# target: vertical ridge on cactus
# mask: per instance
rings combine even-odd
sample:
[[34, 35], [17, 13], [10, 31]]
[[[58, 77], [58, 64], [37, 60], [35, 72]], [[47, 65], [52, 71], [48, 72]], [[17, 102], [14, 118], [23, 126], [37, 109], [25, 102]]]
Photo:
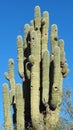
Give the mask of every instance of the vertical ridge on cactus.
[[[58, 36], [58, 28], [56, 24], [51, 25], [50, 38], [51, 49], [50, 53], [48, 49], [49, 29], [49, 13], [45, 10], [41, 16], [41, 11], [39, 6], [36, 6], [34, 12], [34, 18], [29, 24], [25, 24], [24, 29], [24, 40], [22, 40], [22, 36], [18, 35], [17, 39], [18, 67], [18, 72], [22, 80], [22, 85], [18, 84], [15, 83], [14, 70], [14, 63], [13, 59], [9, 59], [8, 70], [8, 74], [6, 71], [5, 76], [8, 81], [9, 81], [10, 85], [9, 90], [7, 84], [3, 84], [3, 93], [4, 115], [4, 119], [5, 129], [8, 130], [58, 130], [57, 124], [58, 124], [59, 117], [60, 111], [60, 107], [62, 100], [62, 90], [63, 78], [67, 76], [69, 72], [68, 66], [64, 49], [64, 40], [60, 39], [59, 41]], [[14, 114], [13, 112], [12, 114], [10, 109], [11, 105], [12, 106]], [[12, 115], [12, 117], [11, 118], [11, 113]], [[7, 114], [8, 111], [8, 116]]]

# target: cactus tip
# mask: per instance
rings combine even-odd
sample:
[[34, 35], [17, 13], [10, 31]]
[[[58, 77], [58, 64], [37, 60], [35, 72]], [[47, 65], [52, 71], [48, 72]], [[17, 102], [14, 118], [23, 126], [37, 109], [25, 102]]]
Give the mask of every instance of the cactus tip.
[[9, 60], [9, 63], [14, 64], [14, 61], [11, 57]]

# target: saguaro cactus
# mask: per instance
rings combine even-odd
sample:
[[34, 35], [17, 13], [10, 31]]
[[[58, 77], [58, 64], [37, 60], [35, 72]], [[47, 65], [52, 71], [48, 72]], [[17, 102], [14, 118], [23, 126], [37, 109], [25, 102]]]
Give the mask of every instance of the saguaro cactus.
[[[35, 6], [34, 20], [31, 21], [30, 24], [26, 24], [24, 27], [24, 41], [22, 40], [22, 36], [19, 35], [17, 38], [18, 66], [18, 70], [19, 74], [22, 79], [22, 86], [19, 84], [15, 84], [14, 75], [14, 62], [11, 58], [9, 61], [8, 73], [5, 73], [5, 77], [9, 80], [10, 85], [10, 89], [9, 90], [6, 84], [3, 85], [4, 108], [5, 129], [8, 130], [35, 130], [56, 130], [58, 129], [57, 125], [59, 118], [60, 111], [60, 107], [62, 100], [62, 90], [63, 78], [66, 77], [69, 71], [68, 66], [66, 62], [66, 60], [64, 48], [64, 42], [62, 39], [58, 41], [58, 28], [56, 24], [51, 25], [50, 40], [51, 46], [51, 50], [49, 53], [48, 48], [48, 39], [49, 19], [49, 15], [47, 11], [43, 11], [43, 15], [41, 18], [40, 8], [39, 6]], [[11, 120], [10, 104], [11, 104], [14, 111], [13, 115]], [[7, 109], [8, 111], [8, 118], [7, 115]], [[13, 122], [12, 124], [12, 120], [13, 118]]]

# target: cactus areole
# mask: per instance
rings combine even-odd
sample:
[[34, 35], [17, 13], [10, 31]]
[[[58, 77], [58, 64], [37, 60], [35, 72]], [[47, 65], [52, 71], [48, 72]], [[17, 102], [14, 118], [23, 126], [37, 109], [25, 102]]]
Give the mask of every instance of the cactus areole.
[[[9, 59], [8, 68], [8, 72], [5, 73], [5, 76], [9, 83], [10, 86], [9, 89], [7, 83], [3, 84], [3, 94], [4, 114], [4, 120], [5, 130], [53, 130], [58, 129], [57, 124], [59, 119], [61, 100], [62, 102], [62, 90], [63, 78], [66, 77], [69, 71], [65, 54], [64, 47], [64, 40], [60, 39], [59, 41], [58, 36], [58, 28], [56, 24], [52, 24], [50, 31], [50, 38], [48, 34], [49, 26], [49, 13], [46, 11], [44, 11], [41, 17], [40, 7], [36, 5], [34, 12], [34, 19], [29, 23], [31, 24], [25, 24], [24, 29], [24, 39], [23, 41], [22, 36], [17, 36], [17, 43], [18, 63], [18, 72], [22, 80], [22, 85], [20, 84], [16, 84], [14, 76], [14, 63], [13, 59]], [[50, 53], [47, 46], [49, 46], [48, 41], [50, 41], [51, 49]], [[11, 106], [13, 109], [13, 114], [11, 111]]]

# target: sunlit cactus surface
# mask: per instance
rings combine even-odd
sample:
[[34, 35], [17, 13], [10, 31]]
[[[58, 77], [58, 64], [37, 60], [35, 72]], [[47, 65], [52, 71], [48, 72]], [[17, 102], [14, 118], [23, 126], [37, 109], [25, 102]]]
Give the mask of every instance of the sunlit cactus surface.
[[[40, 7], [36, 5], [34, 12], [34, 18], [35, 19], [31, 20], [29, 24], [25, 24], [24, 29], [24, 37], [23, 39], [21, 35], [17, 36], [17, 50], [18, 68], [18, 72], [20, 76], [22, 81], [22, 85], [18, 83], [19, 84], [16, 84], [14, 74], [14, 61], [13, 59], [9, 59], [8, 66], [8, 72], [5, 72], [5, 76], [6, 78], [9, 82], [9, 87], [5, 82], [3, 85], [3, 94], [4, 114], [4, 120], [5, 130], [58, 130], [57, 126], [59, 118], [61, 102], [62, 102], [62, 90], [63, 78], [66, 77], [69, 71], [68, 66], [66, 62], [66, 57], [64, 49], [64, 40], [60, 39], [59, 41], [58, 36], [58, 28], [56, 24], [52, 24], [51, 29], [49, 26], [49, 13], [45, 10], [41, 16]], [[48, 50], [48, 46], [50, 46], [50, 51]], [[49, 28], [50, 28], [50, 32], [49, 33]], [[13, 112], [10, 110], [13, 109]]]

